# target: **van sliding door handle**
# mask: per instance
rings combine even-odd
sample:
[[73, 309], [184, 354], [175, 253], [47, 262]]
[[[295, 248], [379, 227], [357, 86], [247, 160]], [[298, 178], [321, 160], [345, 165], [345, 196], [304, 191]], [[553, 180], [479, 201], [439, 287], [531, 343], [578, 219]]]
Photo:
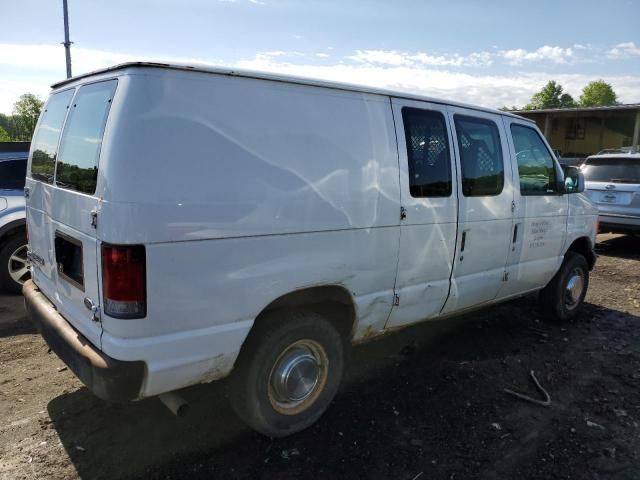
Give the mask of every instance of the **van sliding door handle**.
[[464, 257], [463, 253], [466, 245], [467, 230], [463, 230], [461, 239], [460, 250], [460, 254], [459, 261], [463, 261]]
[[515, 244], [517, 240], [518, 232], [518, 225], [517, 223], [514, 227], [512, 243]]

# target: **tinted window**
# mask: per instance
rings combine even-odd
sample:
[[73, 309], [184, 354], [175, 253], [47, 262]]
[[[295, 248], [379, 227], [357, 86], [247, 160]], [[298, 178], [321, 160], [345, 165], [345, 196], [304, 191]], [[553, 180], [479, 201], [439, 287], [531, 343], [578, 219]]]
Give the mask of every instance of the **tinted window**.
[[34, 136], [33, 153], [30, 170], [32, 178], [48, 183], [52, 183], [54, 174], [56, 155], [60, 134], [66, 113], [74, 91], [68, 90], [63, 92], [57, 93], [51, 96], [41, 116], [40, 123], [37, 131]]
[[533, 128], [512, 124], [511, 129], [518, 167], [521, 195], [538, 195], [551, 194], [556, 192], [555, 186], [556, 182], [555, 167], [554, 159], [537, 132]]
[[413, 197], [447, 197], [452, 193], [451, 171], [449, 149], [445, 119], [441, 113], [410, 108], [402, 108], [407, 150], [410, 192]]
[[480, 118], [455, 115], [455, 123], [461, 163], [462, 181], [462, 189], [464, 196], [489, 196], [501, 194], [504, 184], [504, 168], [499, 134], [498, 129], [494, 122]]
[[640, 183], [640, 159], [635, 158], [613, 157], [607, 158], [591, 158], [586, 161], [582, 168], [586, 180], [590, 181], [594, 181], [618, 183]]
[[70, 109], [69, 115], [64, 128], [56, 170], [56, 184], [61, 187], [91, 194], [95, 193], [98, 165], [98, 160], [105, 126], [111, 102], [117, 82], [114, 80], [87, 85], [80, 88]]
[[0, 161], [0, 189], [19, 190], [23, 189], [25, 185], [25, 181], [27, 162], [25, 158], [20, 160], [14, 160]]

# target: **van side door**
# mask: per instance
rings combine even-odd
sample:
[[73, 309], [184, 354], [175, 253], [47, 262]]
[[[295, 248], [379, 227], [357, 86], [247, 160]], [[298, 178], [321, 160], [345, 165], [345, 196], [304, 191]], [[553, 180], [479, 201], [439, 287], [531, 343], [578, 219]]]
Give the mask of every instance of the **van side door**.
[[504, 272], [511, 235], [513, 191], [512, 184], [512, 172], [507, 140], [500, 115], [457, 107], [450, 107], [450, 121], [454, 128], [455, 150], [457, 155], [459, 212], [457, 244], [450, 294], [442, 313], [455, 312], [493, 301], [496, 297], [504, 279]]
[[515, 205], [513, 231], [507, 264], [508, 279], [503, 285], [498, 297], [502, 298], [544, 287], [551, 279], [562, 262], [562, 248], [565, 243], [568, 205], [568, 197], [558, 191], [558, 179], [563, 177], [561, 169], [544, 138], [533, 123], [505, 116], [503, 117], [513, 164], [514, 178], [514, 201]]
[[448, 294], [456, 240], [457, 220], [457, 196], [451, 131], [445, 106], [423, 102], [391, 98], [398, 145], [401, 200], [400, 247], [395, 289], [396, 301], [386, 326], [391, 327], [412, 323], [439, 315]]

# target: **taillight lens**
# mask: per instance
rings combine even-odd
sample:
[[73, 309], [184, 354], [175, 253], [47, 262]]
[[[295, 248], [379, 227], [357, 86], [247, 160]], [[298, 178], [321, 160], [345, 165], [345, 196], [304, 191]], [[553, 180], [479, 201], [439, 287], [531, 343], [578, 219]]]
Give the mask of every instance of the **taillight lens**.
[[141, 245], [114, 245], [102, 244], [102, 272], [103, 304], [105, 313], [112, 317], [126, 319], [146, 317], [146, 262], [145, 247]]

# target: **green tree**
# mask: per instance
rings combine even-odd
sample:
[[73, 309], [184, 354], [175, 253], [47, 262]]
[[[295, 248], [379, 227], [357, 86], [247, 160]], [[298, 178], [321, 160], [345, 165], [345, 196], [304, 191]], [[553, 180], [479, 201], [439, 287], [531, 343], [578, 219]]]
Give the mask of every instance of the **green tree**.
[[533, 95], [531, 99], [531, 102], [524, 107], [525, 110], [531, 110], [549, 108], [568, 108], [575, 107], [576, 103], [570, 94], [563, 92], [563, 87], [555, 81], [551, 80], [538, 92]]
[[9, 135], [5, 129], [1, 127], [0, 128], [0, 142], [7, 142], [11, 140]]
[[38, 119], [44, 103], [35, 94], [27, 93], [20, 96], [19, 100], [14, 105], [13, 115], [17, 129], [17, 134], [15, 140], [20, 140], [27, 141], [31, 140]]
[[591, 82], [584, 87], [579, 101], [580, 105], [585, 107], [602, 106], [614, 105], [618, 104], [617, 96], [611, 85], [602, 80], [598, 80]]

